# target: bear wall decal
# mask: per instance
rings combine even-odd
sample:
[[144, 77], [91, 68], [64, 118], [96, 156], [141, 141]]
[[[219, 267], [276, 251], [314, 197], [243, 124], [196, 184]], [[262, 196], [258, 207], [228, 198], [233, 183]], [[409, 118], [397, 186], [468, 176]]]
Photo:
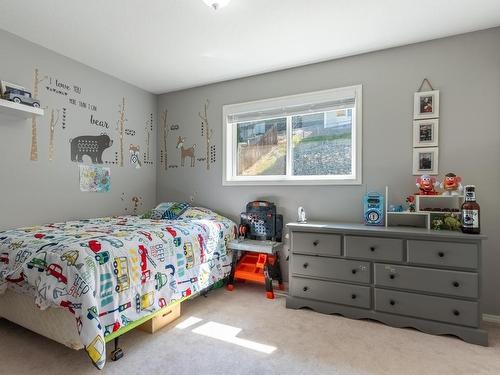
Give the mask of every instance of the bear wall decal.
[[84, 155], [90, 156], [93, 164], [103, 164], [102, 155], [104, 150], [112, 146], [113, 142], [108, 135], [102, 134], [98, 136], [80, 136], [70, 140], [71, 148], [71, 160], [74, 162], [81, 162]]

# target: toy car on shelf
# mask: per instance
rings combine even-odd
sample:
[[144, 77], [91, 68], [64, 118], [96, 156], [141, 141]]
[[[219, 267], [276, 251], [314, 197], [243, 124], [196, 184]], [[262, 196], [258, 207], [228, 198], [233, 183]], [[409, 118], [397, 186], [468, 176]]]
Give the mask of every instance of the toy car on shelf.
[[40, 102], [33, 98], [31, 92], [27, 89], [21, 86], [10, 83], [6, 81], [0, 81], [1, 97], [6, 100], [21, 104], [28, 105], [36, 108], [40, 108]]

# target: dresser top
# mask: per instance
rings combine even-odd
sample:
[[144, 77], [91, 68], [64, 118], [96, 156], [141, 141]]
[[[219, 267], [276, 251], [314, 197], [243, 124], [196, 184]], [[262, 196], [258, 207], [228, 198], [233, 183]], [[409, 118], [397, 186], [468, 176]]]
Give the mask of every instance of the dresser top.
[[476, 241], [488, 238], [483, 235], [477, 235], [465, 234], [461, 232], [441, 230], [431, 230], [424, 228], [418, 228], [398, 226], [399, 227], [372, 226], [356, 223], [327, 222], [315, 221], [309, 221], [305, 223], [292, 222], [287, 224], [287, 227], [296, 231], [319, 232], [329, 232], [353, 234], [361, 234], [377, 236], [407, 236], [417, 238], [428, 238], [426, 239], [438, 238], [461, 241]]

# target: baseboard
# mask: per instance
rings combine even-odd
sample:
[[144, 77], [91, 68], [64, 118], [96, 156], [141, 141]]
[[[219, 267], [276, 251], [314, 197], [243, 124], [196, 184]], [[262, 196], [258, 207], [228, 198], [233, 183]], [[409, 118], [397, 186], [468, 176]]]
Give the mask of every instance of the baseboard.
[[483, 321], [493, 323], [500, 324], [500, 315], [483, 314], [482, 317]]

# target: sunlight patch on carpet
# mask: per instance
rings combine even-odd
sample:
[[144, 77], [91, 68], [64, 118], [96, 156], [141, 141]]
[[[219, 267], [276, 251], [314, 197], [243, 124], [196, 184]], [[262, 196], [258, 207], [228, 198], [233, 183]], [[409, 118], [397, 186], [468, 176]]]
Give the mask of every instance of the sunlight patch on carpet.
[[183, 329], [188, 328], [202, 321], [203, 319], [195, 317], [190, 317], [184, 320], [180, 323], [175, 326], [175, 328], [179, 329]]
[[277, 348], [273, 346], [262, 344], [257, 342], [236, 337], [243, 329], [215, 322], [208, 322], [192, 330], [192, 332], [198, 334], [230, 343], [253, 350], [261, 352], [266, 354], [270, 354], [276, 350]]

